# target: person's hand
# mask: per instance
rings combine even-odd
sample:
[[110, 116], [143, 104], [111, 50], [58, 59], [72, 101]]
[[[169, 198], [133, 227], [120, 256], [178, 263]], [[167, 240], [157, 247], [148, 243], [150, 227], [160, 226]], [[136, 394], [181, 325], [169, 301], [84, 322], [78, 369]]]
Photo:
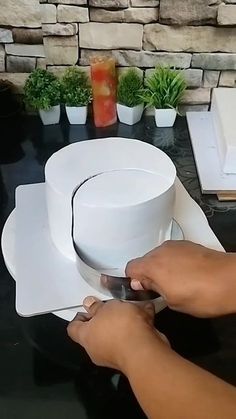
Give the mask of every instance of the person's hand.
[[89, 314], [78, 314], [72, 322], [68, 325], [67, 332], [71, 339], [83, 346], [93, 362], [100, 366], [110, 367], [121, 371], [125, 373], [129, 363], [129, 359], [133, 354], [143, 350], [149, 346], [158, 343], [162, 346], [167, 344], [167, 339], [154, 328], [154, 307], [152, 303], [148, 303], [141, 307], [137, 304], [118, 301], [114, 300], [104, 303], [93, 297], [87, 297], [84, 301], [84, 306]]
[[201, 317], [208, 317], [221, 315], [236, 311], [236, 255], [211, 250], [199, 245], [186, 241], [169, 241], [142, 257], [131, 261], [127, 264], [126, 271], [126, 275], [132, 279], [131, 286], [134, 290], [143, 289], [149, 289], [157, 292], [164, 297], [169, 307], [175, 310]]

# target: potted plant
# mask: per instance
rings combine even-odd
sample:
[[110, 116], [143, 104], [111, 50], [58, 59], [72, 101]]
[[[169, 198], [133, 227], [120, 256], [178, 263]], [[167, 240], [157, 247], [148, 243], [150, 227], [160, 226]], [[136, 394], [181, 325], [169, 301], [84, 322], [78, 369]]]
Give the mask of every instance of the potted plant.
[[48, 125], [55, 124], [59, 123], [60, 117], [60, 109], [61, 87], [59, 79], [53, 74], [46, 70], [42, 69], [35, 69], [30, 75], [26, 81], [25, 85], [24, 90], [25, 101], [28, 106], [36, 110], [38, 110], [42, 121], [44, 125]]
[[154, 71], [152, 75], [147, 78], [145, 84], [145, 89], [143, 98], [147, 105], [155, 108], [155, 119], [157, 127], [172, 127], [175, 121], [178, 109], [178, 106], [183, 96], [186, 87], [186, 83], [181, 71], [173, 70], [168, 67], [157, 67]]
[[85, 124], [86, 122], [88, 111], [88, 105], [92, 100], [92, 92], [88, 77], [85, 72], [77, 67], [72, 67], [67, 69], [62, 79], [62, 94], [63, 102], [65, 105], [67, 116], [70, 124]]
[[130, 125], [134, 125], [135, 123], [139, 122], [142, 116], [143, 111], [144, 107], [142, 96], [143, 90], [143, 80], [136, 69], [130, 69], [120, 76], [118, 84], [117, 97], [117, 111], [120, 122]]

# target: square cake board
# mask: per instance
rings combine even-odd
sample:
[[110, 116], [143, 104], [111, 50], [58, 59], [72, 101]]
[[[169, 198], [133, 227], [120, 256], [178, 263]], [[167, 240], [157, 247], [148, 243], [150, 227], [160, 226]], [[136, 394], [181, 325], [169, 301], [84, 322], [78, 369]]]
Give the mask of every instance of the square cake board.
[[187, 112], [186, 116], [194, 155], [202, 191], [202, 193], [211, 194], [219, 194], [219, 197], [225, 200], [233, 200], [236, 193], [236, 174], [225, 174], [222, 170], [217, 145], [217, 141], [211, 116], [211, 112]]
[[[16, 297], [16, 311], [23, 316], [31, 316], [81, 306], [84, 298], [89, 295], [93, 295], [103, 300], [110, 298], [98, 292], [87, 284], [80, 275], [74, 262], [58, 251], [52, 242], [48, 226], [45, 190], [45, 183], [17, 187], [16, 194], [16, 205], [15, 216], [16, 220], [15, 231], [15, 251], [14, 255], [15, 263]], [[224, 250], [211, 229], [203, 212], [197, 204], [189, 195], [179, 180], [176, 179], [176, 199], [174, 213], [174, 217], [181, 227], [183, 231], [185, 239], [191, 240], [217, 250]]]

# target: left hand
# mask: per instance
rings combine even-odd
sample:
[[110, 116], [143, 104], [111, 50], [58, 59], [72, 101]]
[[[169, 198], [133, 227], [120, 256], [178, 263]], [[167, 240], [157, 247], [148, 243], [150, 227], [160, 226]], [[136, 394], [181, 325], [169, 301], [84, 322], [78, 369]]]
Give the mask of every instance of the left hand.
[[137, 304], [113, 300], [105, 303], [93, 297], [87, 297], [84, 301], [84, 306], [88, 314], [78, 314], [75, 318], [68, 326], [67, 331], [71, 339], [83, 346], [94, 363], [100, 366], [110, 367], [125, 372], [128, 367], [129, 360], [133, 353], [148, 348], [146, 346], [158, 343], [162, 346], [167, 344], [167, 339], [154, 328], [154, 307], [152, 303], [148, 302], [143, 307]]

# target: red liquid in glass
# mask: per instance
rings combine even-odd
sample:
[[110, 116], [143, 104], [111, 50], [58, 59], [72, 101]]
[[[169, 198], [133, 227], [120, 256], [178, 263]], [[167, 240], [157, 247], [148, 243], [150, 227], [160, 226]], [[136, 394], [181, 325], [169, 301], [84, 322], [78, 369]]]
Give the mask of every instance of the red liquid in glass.
[[93, 108], [95, 127], [105, 127], [113, 124], [117, 122], [116, 103], [116, 95], [117, 79], [116, 74], [115, 61], [113, 58], [101, 57], [94, 57], [91, 62], [91, 77], [93, 93]]

